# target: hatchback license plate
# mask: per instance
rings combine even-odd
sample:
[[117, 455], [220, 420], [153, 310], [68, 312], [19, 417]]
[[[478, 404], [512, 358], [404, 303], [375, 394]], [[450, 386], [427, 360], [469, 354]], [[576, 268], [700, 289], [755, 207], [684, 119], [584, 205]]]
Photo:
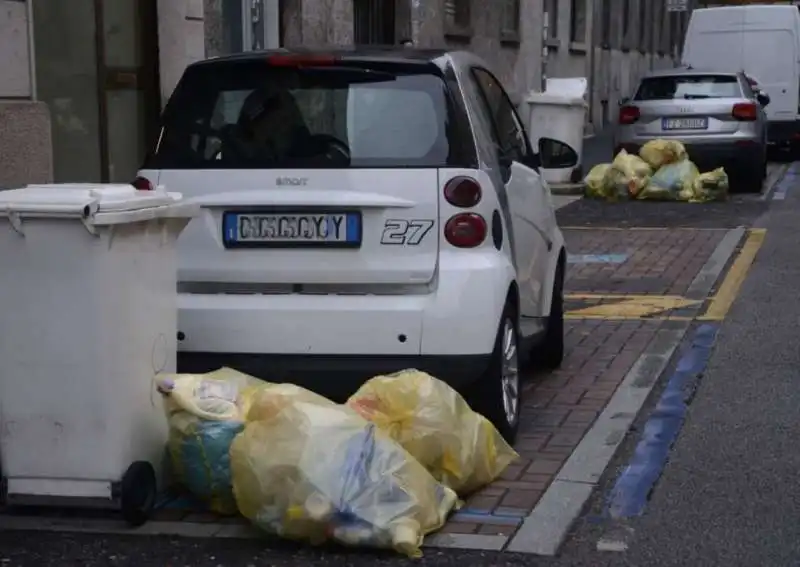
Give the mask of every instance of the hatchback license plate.
[[258, 248], [263, 247], [280, 248], [303, 247], [356, 248], [361, 245], [362, 235], [362, 220], [361, 213], [355, 211], [333, 212], [234, 212], [230, 211], [223, 214], [223, 244], [228, 248]]
[[662, 130], [703, 130], [708, 128], [708, 118], [664, 118], [662, 121]]

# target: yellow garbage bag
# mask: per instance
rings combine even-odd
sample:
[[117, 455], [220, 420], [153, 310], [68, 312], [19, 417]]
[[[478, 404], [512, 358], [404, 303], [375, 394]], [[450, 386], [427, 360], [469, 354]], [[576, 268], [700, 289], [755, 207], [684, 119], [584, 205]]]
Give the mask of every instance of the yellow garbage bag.
[[617, 199], [637, 196], [640, 191], [646, 186], [652, 174], [652, 169], [646, 162], [636, 155], [630, 154], [623, 149], [617, 155], [612, 163], [607, 175], [607, 183], [610, 191], [609, 195], [611, 199]]
[[587, 197], [604, 199], [607, 198], [607, 191], [606, 176], [612, 164], [598, 164], [591, 169], [584, 179], [584, 183], [586, 187], [585, 193]]
[[163, 397], [169, 428], [167, 447], [175, 483], [208, 505], [213, 511], [223, 514], [235, 514], [237, 510], [232, 491], [229, 454], [230, 443], [243, 430], [244, 422], [253, 394], [268, 384], [250, 376], [228, 368], [223, 368], [206, 374], [165, 374], [157, 377], [157, 388]]
[[262, 530], [287, 538], [318, 544], [331, 540], [347, 545], [393, 549], [411, 557], [419, 557], [424, 535], [440, 528], [457, 503], [457, 497], [453, 491], [439, 483], [412, 457], [378, 428], [344, 405], [326, 405], [293, 400], [269, 419], [249, 422], [230, 447], [233, 489], [240, 512]]
[[639, 155], [654, 171], [665, 165], [681, 161], [687, 158], [687, 154], [684, 146], [680, 141], [672, 140], [657, 139], [646, 142], [640, 149]]
[[335, 406], [335, 402], [302, 387], [289, 383], [270, 384], [266, 387], [258, 390], [250, 397], [250, 407], [246, 417], [246, 421], [255, 421], [271, 419], [285, 407], [297, 401], [301, 401], [324, 406]]
[[664, 200], [671, 201], [680, 200], [687, 189], [691, 192], [695, 180], [698, 176], [699, 172], [695, 164], [687, 159], [681, 161], [664, 165], [652, 176], [647, 186], [641, 190], [637, 198], [643, 200]]
[[724, 200], [727, 198], [729, 189], [729, 178], [723, 167], [720, 167], [712, 171], [700, 174], [694, 181], [692, 189], [692, 193], [687, 200], [694, 203], [699, 203]]
[[506, 442], [494, 426], [483, 416], [473, 411], [459, 393], [445, 383], [426, 373], [416, 370], [407, 370], [387, 376], [378, 376], [369, 380], [347, 401], [347, 405], [378, 426], [422, 464], [437, 480], [462, 495], [471, 493], [496, 479], [519, 456]]

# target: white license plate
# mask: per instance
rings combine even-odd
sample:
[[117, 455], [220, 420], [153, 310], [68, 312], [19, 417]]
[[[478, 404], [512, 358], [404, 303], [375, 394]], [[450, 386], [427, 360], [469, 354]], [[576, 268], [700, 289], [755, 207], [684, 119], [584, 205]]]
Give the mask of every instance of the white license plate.
[[707, 129], [708, 125], [708, 118], [664, 118], [662, 121], [662, 130], [698, 130]]
[[360, 212], [352, 211], [331, 213], [309, 212], [247, 212], [229, 211], [224, 214], [222, 231], [224, 245], [229, 248], [242, 247], [254, 248], [261, 247], [359, 247], [362, 239], [362, 220]]

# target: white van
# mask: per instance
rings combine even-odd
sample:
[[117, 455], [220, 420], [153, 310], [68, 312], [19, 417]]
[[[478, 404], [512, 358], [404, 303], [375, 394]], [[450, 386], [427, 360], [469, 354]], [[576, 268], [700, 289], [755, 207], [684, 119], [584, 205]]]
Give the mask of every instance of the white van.
[[771, 101], [765, 110], [769, 121], [768, 139], [771, 144], [790, 145], [800, 149], [800, 9], [794, 5], [746, 5], [697, 9], [692, 12], [684, 44], [683, 62], [686, 66], [732, 72], [742, 71], [757, 82], [759, 88], [771, 97]]

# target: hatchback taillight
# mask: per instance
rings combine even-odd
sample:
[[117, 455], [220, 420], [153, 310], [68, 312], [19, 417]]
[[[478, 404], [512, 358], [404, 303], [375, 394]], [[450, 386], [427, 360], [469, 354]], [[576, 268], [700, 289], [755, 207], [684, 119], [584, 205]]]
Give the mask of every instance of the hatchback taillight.
[[634, 124], [640, 117], [640, 111], [638, 107], [629, 105], [625, 105], [620, 108], [619, 113], [619, 123], [625, 125]]
[[147, 179], [143, 177], [137, 177], [131, 184], [135, 189], [140, 190], [149, 191], [154, 190], [153, 184]]
[[445, 239], [453, 246], [459, 248], [473, 248], [478, 246], [483, 243], [487, 235], [488, 229], [485, 219], [480, 215], [473, 213], [460, 213], [450, 218], [445, 225], [444, 231]]
[[754, 103], [738, 103], [733, 106], [732, 112], [732, 116], [738, 120], [743, 121], [755, 121], [758, 115], [757, 110], [757, 105]]
[[446, 183], [444, 190], [444, 196], [447, 202], [455, 207], [464, 208], [470, 208], [476, 206], [480, 201], [482, 197], [482, 191], [478, 182], [472, 178], [464, 176], [457, 176]]

